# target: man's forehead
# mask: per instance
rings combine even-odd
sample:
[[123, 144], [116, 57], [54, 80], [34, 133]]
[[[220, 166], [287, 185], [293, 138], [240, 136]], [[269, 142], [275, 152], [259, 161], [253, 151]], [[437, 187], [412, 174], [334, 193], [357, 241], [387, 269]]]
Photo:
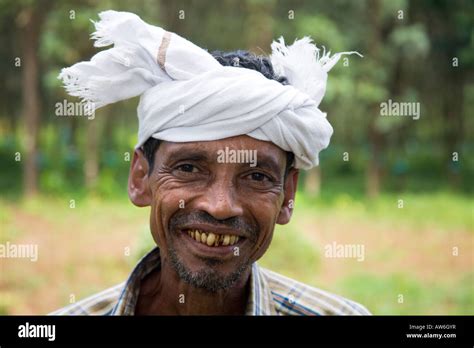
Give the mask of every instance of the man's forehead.
[[[182, 143], [163, 141], [158, 150], [159, 154], [158, 157], [165, 161], [173, 159], [191, 159], [221, 162], [219, 156], [236, 156], [236, 158], [245, 159], [247, 155], [255, 156], [251, 158], [255, 165], [261, 167], [266, 167], [273, 170], [278, 171], [285, 167], [286, 161], [286, 153], [276, 145], [270, 142], [258, 140], [245, 135], [210, 141], [184, 142]], [[236, 163], [229, 157], [230, 163]], [[227, 163], [225, 157], [222, 163]]]
[[208, 141], [184, 142], [181, 143], [175, 142], [162, 141], [162, 145], [160, 147], [165, 152], [170, 152], [190, 150], [200, 150], [212, 153], [221, 150], [225, 150], [226, 148], [234, 150], [257, 150], [257, 153], [261, 152], [261, 154], [273, 155], [280, 157], [286, 158], [285, 152], [277, 146], [271, 142], [258, 140], [246, 135], [242, 135], [233, 137], [216, 140]]

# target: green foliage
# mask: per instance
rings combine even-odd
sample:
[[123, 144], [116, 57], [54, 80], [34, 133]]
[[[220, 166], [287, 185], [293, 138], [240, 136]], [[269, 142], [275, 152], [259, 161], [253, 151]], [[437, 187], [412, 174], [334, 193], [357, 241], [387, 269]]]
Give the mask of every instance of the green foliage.
[[321, 49], [324, 47], [333, 52], [339, 52], [347, 49], [347, 43], [343, 34], [339, 29], [335, 22], [323, 15], [312, 15], [314, 16], [303, 15], [297, 22], [297, 31], [302, 36], [311, 36], [315, 42]]
[[[317, 215], [336, 214], [342, 210], [348, 219], [352, 216], [362, 216], [375, 222], [380, 221], [401, 227], [405, 225], [420, 228], [431, 228], [438, 231], [448, 231], [454, 227], [474, 234], [473, 200], [469, 197], [465, 197], [447, 192], [442, 192], [427, 194], [411, 194], [393, 195], [385, 194], [375, 200], [357, 197], [346, 193], [323, 190], [321, 196], [317, 198], [306, 195], [302, 192], [297, 193], [296, 208], [308, 214]], [[399, 200], [403, 200], [401, 208]]]
[[277, 225], [273, 235], [273, 239], [269, 249], [259, 262], [263, 266], [272, 270], [278, 270], [278, 272], [290, 277], [297, 278], [301, 281], [311, 281], [312, 275], [319, 271], [319, 255], [315, 249], [311, 245], [304, 236], [302, 232], [295, 228], [287, 227], [282, 227]]
[[400, 273], [383, 276], [365, 274], [353, 275], [341, 281], [336, 287], [340, 293], [350, 298], [356, 298], [368, 308], [373, 314], [384, 315], [392, 315], [396, 313], [400, 315], [440, 315], [448, 313], [473, 314], [474, 308], [473, 273], [462, 277], [453, 284], [439, 283], [424, 283], [406, 274]]
[[[474, 174], [474, 161], [468, 154], [472, 149], [472, 121], [474, 90], [473, 84], [465, 80], [463, 111], [461, 117], [464, 133], [457, 136], [455, 144], [460, 154], [460, 163], [453, 163], [445, 145], [450, 137], [445, 118], [447, 95], [441, 89], [443, 77], [455, 72], [448, 62], [438, 65], [445, 55], [457, 54], [460, 64], [458, 70], [461, 76], [467, 76], [474, 60], [469, 58], [472, 53], [472, 4], [459, 1], [450, 6], [445, 2], [424, 2], [424, 6], [403, 0], [381, 1], [377, 23], [371, 23], [369, 3], [340, 0], [329, 3], [321, 1], [297, 3], [289, 1], [245, 1], [241, 4], [227, 1], [216, 3], [204, 1], [190, 3], [138, 2], [132, 5], [123, 0], [109, 0], [105, 2], [56, 2], [46, 10], [39, 49], [41, 63], [40, 82], [43, 111], [40, 122], [38, 157], [40, 189], [46, 193], [60, 194], [80, 191], [85, 194], [84, 166], [89, 138], [87, 120], [75, 118], [59, 118], [54, 115], [55, 104], [67, 97], [57, 78], [60, 68], [90, 58], [98, 49], [93, 47], [89, 36], [98, 12], [110, 8], [133, 11], [151, 22], [167, 26], [206, 48], [227, 50], [243, 48], [259, 43], [258, 53], [269, 52], [270, 39], [283, 35], [289, 44], [297, 37], [311, 36], [320, 47], [333, 52], [357, 50], [365, 57], [349, 56], [347, 63], [341, 61], [330, 72], [326, 96], [321, 106], [334, 126], [334, 135], [329, 149], [321, 154], [324, 185], [338, 184], [348, 194], [363, 194], [373, 147], [367, 132], [371, 125], [380, 132], [385, 143], [378, 160], [383, 172], [382, 189], [388, 192], [431, 192], [450, 188], [456, 191], [473, 192], [473, 186], [469, 180]], [[129, 163], [123, 160], [123, 153], [132, 151], [136, 137], [136, 99], [99, 110], [94, 121], [100, 123], [98, 148], [99, 170], [95, 193], [105, 197], [115, 195], [124, 189]], [[0, 67], [5, 73], [4, 87], [7, 93], [0, 114], [0, 164], [2, 178], [0, 188], [2, 194], [21, 195], [22, 162], [15, 162], [12, 155], [25, 149], [25, 135], [21, 121], [21, 87], [18, 70], [11, 70], [11, 56]], [[16, 27], [15, 16], [34, 3], [29, 1], [13, 2], [2, 2], [5, 33], [5, 52], [18, 52], [18, 34], [8, 29]], [[400, 117], [378, 117], [380, 103], [390, 98], [395, 101], [421, 102], [421, 119], [417, 121]], [[448, 22], [452, 29], [439, 26], [435, 33], [427, 18]], [[172, 21], [167, 15], [185, 9], [186, 20]], [[341, 153], [350, 151], [350, 162], [341, 162]], [[447, 179], [452, 175], [457, 176], [457, 186]], [[289, 10], [294, 11], [295, 19], [289, 19]], [[259, 45], [261, 40], [268, 41], [268, 46]], [[403, 10], [403, 19], [397, 18]]]
[[415, 63], [421, 59], [425, 58], [428, 52], [430, 43], [424, 27], [420, 24], [415, 24], [415, 25], [398, 28], [392, 32], [389, 39], [399, 53]]

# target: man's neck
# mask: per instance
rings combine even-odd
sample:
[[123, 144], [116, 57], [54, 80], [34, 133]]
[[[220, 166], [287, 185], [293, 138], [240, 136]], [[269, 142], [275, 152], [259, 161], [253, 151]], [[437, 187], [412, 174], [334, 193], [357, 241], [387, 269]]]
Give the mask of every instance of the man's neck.
[[135, 315], [244, 315], [248, 299], [250, 286], [249, 285], [251, 267], [246, 271], [238, 282], [232, 287], [214, 292], [195, 287], [181, 280], [175, 271], [168, 262], [163, 262], [161, 269], [157, 269], [153, 271], [142, 280], [140, 287], [140, 291], [135, 310]]

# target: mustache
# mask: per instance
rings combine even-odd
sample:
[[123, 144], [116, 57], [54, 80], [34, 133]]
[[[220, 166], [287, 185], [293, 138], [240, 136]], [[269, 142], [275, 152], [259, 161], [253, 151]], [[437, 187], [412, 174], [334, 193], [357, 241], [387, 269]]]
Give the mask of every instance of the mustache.
[[215, 218], [211, 215], [204, 211], [196, 211], [186, 212], [182, 210], [174, 214], [170, 219], [169, 226], [171, 230], [176, 230], [183, 226], [194, 224], [199, 224], [199, 223], [212, 225], [216, 227], [224, 227], [236, 230], [245, 231], [246, 237], [251, 239], [256, 240], [259, 234], [259, 228], [255, 224], [249, 223], [240, 217], [232, 217], [227, 219], [221, 220]]

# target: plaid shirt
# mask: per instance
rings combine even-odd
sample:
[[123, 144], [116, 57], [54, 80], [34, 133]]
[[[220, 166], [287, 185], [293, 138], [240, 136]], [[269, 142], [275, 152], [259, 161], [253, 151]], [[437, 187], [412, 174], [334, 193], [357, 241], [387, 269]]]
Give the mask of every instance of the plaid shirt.
[[[253, 263], [250, 281], [250, 293], [246, 308], [246, 315], [370, 315], [369, 311], [361, 305], [337, 295], [306, 285], [261, 267]], [[119, 284], [104, 291], [51, 313], [51, 315], [134, 315], [135, 308], [139, 293], [141, 280], [153, 270], [161, 266], [159, 249], [155, 248], [141, 259], [134, 269], [126, 282]]]

